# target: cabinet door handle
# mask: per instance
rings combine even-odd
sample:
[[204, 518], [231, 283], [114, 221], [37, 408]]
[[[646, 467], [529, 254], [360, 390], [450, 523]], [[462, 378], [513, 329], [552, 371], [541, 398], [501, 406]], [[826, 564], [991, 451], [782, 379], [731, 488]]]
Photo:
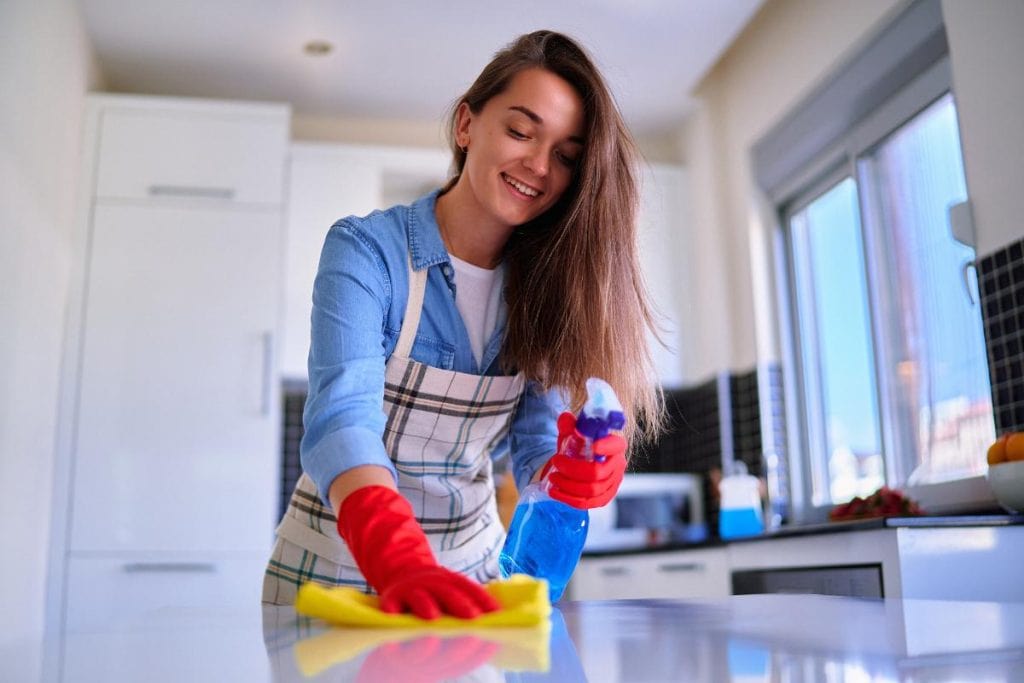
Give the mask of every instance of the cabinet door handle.
[[235, 190], [231, 188], [192, 186], [162, 185], [152, 185], [148, 187], [148, 195], [153, 196], [189, 197], [230, 200], [234, 198]]
[[621, 576], [629, 574], [629, 568], [625, 566], [612, 566], [610, 567], [602, 567], [600, 571], [603, 576]]
[[260, 410], [261, 415], [266, 416], [271, 416], [271, 388], [273, 380], [273, 336], [272, 332], [268, 331], [262, 334], [262, 352]]
[[658, 564], [658, 571], [669, 573], [680, 572], [687, 572], [704, 571], [704, 565], [700, 563], [686, 563], [681, 562], [677, 563]]
[[121, 567], [125, 573], [216, 573], [216, 565], [213, 563], [197, 562], [136, 562], [132, 563], [126, 563]]

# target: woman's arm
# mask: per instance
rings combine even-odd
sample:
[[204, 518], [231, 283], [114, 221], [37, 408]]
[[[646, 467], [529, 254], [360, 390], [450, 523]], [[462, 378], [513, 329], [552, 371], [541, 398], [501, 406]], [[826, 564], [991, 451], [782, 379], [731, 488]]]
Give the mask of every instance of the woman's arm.
[[389, 469], [374, 465], [361, 465], [345, 471], [334, 479], [329, 488], [328, 497], [332, 510], [340, 510], [345, 499], [357, 489], [368, 486], [382, 486], [397, 491], [394, 476]]
[[394, 468], [383, 447], [385, 416], [382, 410], [385, 368], [385, 316], [392, 298], [391, 281], [380, 246], [365, 237], [357, 219], [347, 219], [332, 226], [326, 237], [313, 290], [309, 362], [309, 393], [304, 412], [305, 433], [300, 447], [302, 469], [311, 477], [326, 504], [332, 504], [327, 493], [337, 477], [347, 471], [363, 466], [374, 466], [390, 472], [394, 486]]
[[558, 390], [544, 391], [537, 382], [529, 381], [527, 385], [523, 398], [518, 405], [510, 428], [509, 441], [512, 470], [517, 488], [520, 492], [530, 483], [538, 479], [544, 464], [554, 455], [558, 441], [557, 418], [566, 408], [564, 398]]

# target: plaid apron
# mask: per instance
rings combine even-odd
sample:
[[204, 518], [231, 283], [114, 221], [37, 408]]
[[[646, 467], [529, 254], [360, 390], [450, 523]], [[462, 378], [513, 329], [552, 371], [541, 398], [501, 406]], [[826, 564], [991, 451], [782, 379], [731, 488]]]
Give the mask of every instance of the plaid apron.
[[[402, 328], [395, 350], [386, 363], [383, 408], [387, 416], [383, 440], [385, 448], [398, 473], [398, 491], [410, 502], [440, 564], [483, 582], [499, 577], [497, 558], [506, 536], [496, 508], [490, 452], [506, 434], [526, 382], [522, 376], [481, 376], [435, 368], [409, 358], [419, 322], [428, 269], [416, 271], [409, 262], [410, 290]], [[339, 533], [333, 511], [324, 505], [312, 480], [305, 473], [299, 479], [277, 533], [277, 538], [264, 578], [263, 603], [293, 604], [298, 586], [310, 580], [330, 585], [347, 585], [372, 593]]]

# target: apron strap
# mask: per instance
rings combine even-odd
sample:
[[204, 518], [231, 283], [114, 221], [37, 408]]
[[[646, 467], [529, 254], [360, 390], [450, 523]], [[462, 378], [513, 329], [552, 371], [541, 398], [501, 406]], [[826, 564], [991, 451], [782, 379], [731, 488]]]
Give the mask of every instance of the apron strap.
[[393, 354], [403, 358], [409, 358], [419, 323], [429, 267], [418, 271], [414, 269], [410, 253], [408, 258], [409, 287], [407, 304], [399, 338], [395, 348]]

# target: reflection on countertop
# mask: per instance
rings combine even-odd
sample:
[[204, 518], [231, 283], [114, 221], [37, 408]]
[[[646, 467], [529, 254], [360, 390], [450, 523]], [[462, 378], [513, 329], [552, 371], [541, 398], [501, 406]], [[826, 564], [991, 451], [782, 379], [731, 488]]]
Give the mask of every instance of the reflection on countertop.
[[[867, 600], [821, 596], [761, 595], [706, 601], [614, 601], [566, 603], [553, 613], [549, 649], [539, 648], [535, 629], [498, 635], [483, 629], [474, 634], [353, 633], [335, 629], [313, 629], [307, 637], [268, 645], [276, 680], [355, 681], [397, 680], [438, 681], [697, 681], [854, 680], [897, 681], [922, 678], [932, 681], [978, 680], [995, 681], [1024, 680], [1024, 603], [959, 603], [936, 601]], [[299, 620], [286, 610], [272, 615], [271, 637], [290, 631]], [[311, 656], [313, 642], [321, 653]], [[370, 640], [373, 646], [352, 647]]]
[[[737, 596], [711, 600], [660, 600], [569, 602], [558, 605], [549, 629], [424, 632], [337, 629], [298, 615], [290, 608], [255, 608], [241, 612], [165, 609], [130, 627], [65, 634], [47, 668], [46, 681], [258, 681], [553, 681], [630, 682], [677, 681], [901, 681], [1024, 681], [1024, 603], [1005, 603], [867, 599], [785, 594]], [[0, 658], [17, 657], [19, 651], [8, 643], [0, 645]]]

